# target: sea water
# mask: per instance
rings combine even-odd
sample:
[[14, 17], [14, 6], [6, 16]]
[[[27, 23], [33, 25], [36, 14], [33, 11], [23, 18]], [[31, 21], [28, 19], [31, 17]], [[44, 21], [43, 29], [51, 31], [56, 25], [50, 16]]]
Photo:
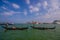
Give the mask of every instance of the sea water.
[[40, 30], [31, 28], [31, 26], [34, 24], [16, 24], [8, 26], [10, 27], [14, 26], [19, 27], [29, 27], [29, 29], [27, 30], [7, 30], [7, 31], [6, 33], [0, 24], [0, 40], [60, 40], [60, 25], [58, 24], [42, 24], [36, 25], [34, 26], [47, 27], [51, 27], [56, 26], [56, 29], [52, 30]]

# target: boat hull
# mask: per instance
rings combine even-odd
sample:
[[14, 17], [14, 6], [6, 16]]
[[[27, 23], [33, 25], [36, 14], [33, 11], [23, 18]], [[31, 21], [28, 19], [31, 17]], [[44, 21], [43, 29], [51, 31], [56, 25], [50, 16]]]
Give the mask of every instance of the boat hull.
[[9, 30], [24, 30], [28, 29], [28, 27], [24, 28], [11, 28], [3, 27], [4, 29]]
[[45, 30], [51, 29], [55, 29], [57, 27], [50, 28], [40, 27], [36, 27], [32, 26], [33, 29]]

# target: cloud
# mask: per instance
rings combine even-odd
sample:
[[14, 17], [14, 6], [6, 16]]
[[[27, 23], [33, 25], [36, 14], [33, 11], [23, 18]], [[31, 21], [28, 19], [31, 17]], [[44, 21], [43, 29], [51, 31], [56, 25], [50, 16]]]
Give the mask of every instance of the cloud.
[[52, 18], [57, 19], [58, 18], [59, 20], [60, 15], [59, 17], [60, 13], [60, 10], [59, 5], [60, 7], [59, 2], [58, 0], [50, 0], [50, 4], [51, 2], [50, 7], [51, 8], [49, 8], [47, 13], [45, 15], [46, 18], [50, 18], [51, 19]]
[[29, 4], [30, 4], [30, 0], [26, 0], [26, 3]]
[[11, 12], [3, 12], [2, 15], [10, 16], [14, 14], [13, 11], [9, 11]]
[[[50, 21], [57, 20], [60, 20], [60, 13], [59, 2], [55, 0], [51, 2], [51, 7], [46, 14], [45, 17], [47, 20], [50, 19]], [[55, 2], [54, 3], [54, 1], [55, 1]], [[53, 20], [51, 20], [51, 19], [52, 19]]]
[[46, 9], [48, 5], [47, 1], [44, 1], [43, 4], [43, 8], [45, 8]]
[[6, 0], [2, 0], [2, 2], [7, 3], [8, 3], [10, 2]]
[[10, 6], [12, 6], [16, 9], [20, 8], [20, 5], [16, 4], [17, 3], [12, 3], [7, 0], [2, 0], [4, 3], [6, 7], [6, 3], [7, 4]]
[[[29, 4], [28, 6], [29, 6], [29, 11], [30, 13], [35, 13], [36, 17], [35, 18], [36, 20], [40, 20], [44, 22], [50, 22], [54, 20], [58, 20], [59, 19], [60, 20], [60, 8], [59, 7], [60, 7], [60, 3], [59, 0], [49, 0], [49, 1], [43, 1], [42, 3], [41, 2], [38, 2], [34, 4], [30, 4], [30, 0], [26, 0], [26, 3]], [[26, 9], [23, 12], [15, 12], [15, 11], [11, 11], [11, 10], [7, 12], [4, 12], [2, 13], [3, 15], [8, 15], [8, 16], [11, 16], [18, 13], [24, 13], [25, 16], [27, 16], [28, 12]], [[12, 5], [12, 6], [17, 9], [17, 8], [20, 8], [20, 5], [14, 3], [11, 3], [9, 4], [9, 2], [5, 1], [5, 3], [8, 3], [9, 5]], [[5, 7], [2, 7], [3, 9], [7, 9]], [[40, 10], [43, 11], [44, 13], [43, 13], [42, 12], [40, 13]], [[48, 12], [45, 12], [44, 10], [47, 9], [46, 11]], [[40, 8], [43, 7], [44, 9]], [[48, 8], [48, 9], [47, 8]], [[40, 14], [41, 14], [41, 15]]]
[[57, 19], [58, 18], [59, 20], [60, 16], [60, 9], [54, 10], [50, 9], [48, 12], [48, 13], [45, 14], [45, 18], [51, 18], [49, 19], [54, 18], [55, 19], [56, 18]]
[[0, 11], [0, 15], [11, 16], [15, 14], [19, 14], [23, 12], [15, 11], [11, 10], [4, 6], [1, 6], [1, 7], [3, 11], [1, 13]]
[[8, 11], [5, 11], [1, 13], [1, 15], [10, 16], [14, 15], [15, 14], [19, 14], [23, 12], [11, 11], [12, 10]]
[[39, 1], [36, 5], [37, 7], [41, 7], [41, 3]]
[[27, 11], [26, 8], [23, 12], [17, 11], [10, 10], [8, 11], [4, 11], [1, 13], [0, 14], [0, 15], [9, 16], [14, 16], [12, 15], [17, 14], [24, 13], [25, 16], [27, 16]]
[[33, 7], [32, 5], [31, 5], [29, 6], [29, 10], [32, 14], [33, 10], [32, 11]]
[[60, 5], [59, 4], [59, 0], [50, 0], [51, 4], [50, 2], [52, 8], [54, 9], [58, 9]]
[[38, 7], [34, 7], [32, 10], [35, 12], [38, 12], [39, 10], [39, 8]]
[[29, 7], [31, 13], [34, 12], [38, 12], [40, 9], [41, 8], [31, 5]]
[[18, 4], [12, 3], [12, 6], [17, 9], [17, 8], [21, 8], [20, 7]]
[[7, 8], [3, 6], [1, 8], [6, 10]]
[[[60, 7], [59, 9], [60, 5], [58, 4], [60, 4], [59, 0], [49, 0], [49, 1], [48, 5], [47, 3], [43, 5], [46, 5], [44, 7], [50, 6], [49, 7], [49, 8], [50, 9], [44, 8], [48, 10], [45, 11], [48, 11], [44, 13], [46, 14], [38, 16], [34, 17], [37, 19], [35, 20], [39, 20], [43, 22], [53, 22], [55, 20], [60, 20]], [[46, 1], [45, 0], [45, 2], [46, 2]], [[49, 5], [49, 3], [50, 3], [50, 4]], [[41, 14], [42, 14], [42, 13], [41, 12]]]
[[24, 15], [27, 16], [27, 10], [24, 10]]
[[37, 13], [36, 12], [36, 16], [39, 16], [41, 14]]
[[60, 20], [60, 9], [56, 10], [52, 10], [51, 8], [51, 11], [50, 11], [44, 15], [39, 17], [44, 18], [42, 19], [46, 21], [44, 22], [53, 22], [55, 20]]

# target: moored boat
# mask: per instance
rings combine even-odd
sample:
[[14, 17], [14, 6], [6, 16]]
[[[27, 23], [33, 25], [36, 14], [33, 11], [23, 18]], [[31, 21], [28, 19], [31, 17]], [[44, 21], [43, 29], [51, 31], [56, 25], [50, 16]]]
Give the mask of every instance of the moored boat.
[[56, 27], [55, 26], [50, 28], [44, 27], [40, 27], [30, 26], [34, 29], [45, 30], [51, 29], [55, 29]]
[[28, 27], [20, 28], [14, 27], [10, 28], [6, 27], [3, 27], [4, 29], [9, 30], [24, 30], [28, 29]]

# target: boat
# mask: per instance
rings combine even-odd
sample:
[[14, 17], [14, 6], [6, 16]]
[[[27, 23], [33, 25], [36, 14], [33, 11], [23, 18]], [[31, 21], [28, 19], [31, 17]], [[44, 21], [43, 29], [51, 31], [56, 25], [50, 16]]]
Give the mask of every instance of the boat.
[[25, 30], [29, 28], [27, 27], [21, 27], [21, 28], [13, 26], [12, 27], [8, 27], [8, 24], [4, 25], [6, 26], [2, 26], [4, 29], [9, 30]]
[[9, 25], [14, 25], [11, 23], [0, 23], [0, 25], [4, 25], [8, 24]]
[[55, 26], [51, 28], [44, 27], [40, 27], [30, 26], [34, 29], [45, 30], [51, 29], [55, 29], [56, 27]]
[[10, 28], [6, 27], [3, 27], [4, 29], [9, 30], [24, 30], [28, 29], [28, 27], [20, 28], [14, 27]]

